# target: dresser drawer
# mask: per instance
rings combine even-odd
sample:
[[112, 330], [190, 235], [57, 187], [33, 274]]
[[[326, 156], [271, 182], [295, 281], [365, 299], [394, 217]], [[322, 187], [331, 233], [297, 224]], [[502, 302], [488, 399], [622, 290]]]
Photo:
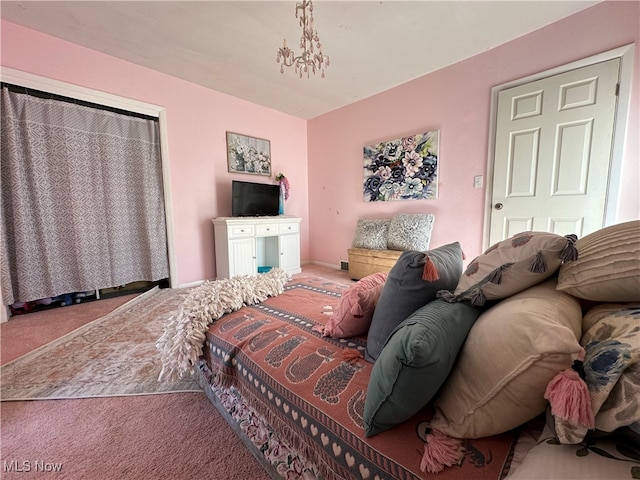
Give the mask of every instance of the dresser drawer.
[[278, 224], [260, 224], [256, 225], [256, 236], [263, 236], [278, 235]]
[[299, 233], [299, 223], [295, 222], [288, 222], [286, 223], [281, 223], [279, 226], [279, 233], [281, 234], [294, 233]]
[[255, 236], [255, 225], [231, 225], [228, 230], [228, 234], [229, 238], [245, 237], [250, 236]]

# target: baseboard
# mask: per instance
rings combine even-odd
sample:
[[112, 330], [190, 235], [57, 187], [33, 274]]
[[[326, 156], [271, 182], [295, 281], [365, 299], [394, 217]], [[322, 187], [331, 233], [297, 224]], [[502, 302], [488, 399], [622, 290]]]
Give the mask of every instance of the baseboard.
[[321, 266], [338, 270], [341, 270], [341, 266], [339, 265], [316, 261], [307, 261], [309, 262], [305, 262], [305, 264], [310, 264], [317, 265]]
[[178, 285], [177, 288], [187, 288], [196, 287], [201, 285], [205, 283], [206, 280], [201, 280], [197, 281], [181, 284]]

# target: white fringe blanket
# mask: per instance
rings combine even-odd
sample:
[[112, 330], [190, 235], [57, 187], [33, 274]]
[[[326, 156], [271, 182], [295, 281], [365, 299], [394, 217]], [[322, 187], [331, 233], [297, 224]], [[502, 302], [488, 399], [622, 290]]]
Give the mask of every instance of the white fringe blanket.
[[205, 338], [205, 332], [210, 324], [225, 314], [239, 309], [245, 305], [253, 305], [261, 302], [272, 296], [278, 295], [284, 291], [284, 286], [292, 277], [280, 268], [275, 268], [268, 272], [254, 276], [241, 276], [213, 281], [209, 281], [189, 291], [178, 311], [172, 314], [163, 334], [155, 345], [161, 353], [162, 367], [158, 381], [174, 380], [192, 372], [202, 354]]

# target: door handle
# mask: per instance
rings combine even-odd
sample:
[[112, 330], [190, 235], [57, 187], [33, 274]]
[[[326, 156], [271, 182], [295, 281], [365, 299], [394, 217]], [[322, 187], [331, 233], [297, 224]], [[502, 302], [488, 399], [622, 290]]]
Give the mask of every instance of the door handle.
[[494, 207], [497, 210], [501, 210], [503, 208], [503, 204], [501, 203], [496, 203]]

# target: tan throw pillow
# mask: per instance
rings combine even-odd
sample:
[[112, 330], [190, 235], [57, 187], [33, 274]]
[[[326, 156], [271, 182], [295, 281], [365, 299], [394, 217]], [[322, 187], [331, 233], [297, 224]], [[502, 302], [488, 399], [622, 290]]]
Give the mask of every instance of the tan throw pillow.
[[469, 264], [463, 274], [454, 292], [443, 291], [438, 295], [448, 302], [469, 301], [475, 305], [481, 306], [488, 300], [497, 300], [506, 298], [539, 283], [552, 276], [559, 268], [563, 261], [575, 260], [576, 251], [574, 245], [576, 239], [575, 235], [562, 236], [546, 232], [523, 232], [495, 244]]
[[579, 300], [555, 289], [555, 278], [501, 301], [480, 315], [471, 329], [459, 355], [457, 363], [434, 402], [436, 412], [430, 426], [450, 436], [460, 438], [477, 438], [498, 434], [512, 429], [534, 418], [545, 411], [547, 404], [544, 395], [548, 383], [557, 373], [570, 367], [581, 348], [578, 342], [581, 334], [582, 314]]
[[640, 301], [640, 219], [607, 227], [587, 235], [575, 243], [578, 251], [578, 259], [574, 262], [567, 263], [560, 268], [558, 279], [558, 289], [582, 299], [600, 302], [631, 302]]

